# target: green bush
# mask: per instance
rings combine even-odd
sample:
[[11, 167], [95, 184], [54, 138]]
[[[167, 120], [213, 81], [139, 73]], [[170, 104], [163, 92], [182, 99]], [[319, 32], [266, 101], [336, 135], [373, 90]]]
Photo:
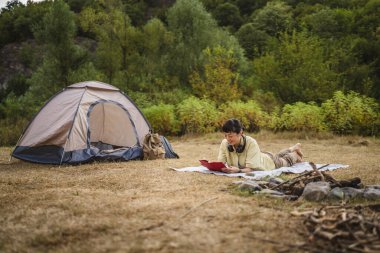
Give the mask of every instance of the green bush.
[[314, 103], [309, 103], [297, 102], [291, 105], [287, 104], [282, 108], [282, 112], [279, 116], [274, 118], [275, 122], [274, 127], [278, 130], [300, 131], [304, 131], [319, 132], [326, 130], [326, 126], [324, 122], [324, 118], [323, 113], [321, 108]]
[[181, 127], [181, 134], [190, 133], [207, 133], [216, 131], [218, 116], [218, 112], [216, 109], [214, 102], [206, 99], [200, 99], [193, 97], [189, 97], [177, 106], [177, 112]]
[[352, 91], [345, 95], [341, 90], [334, 93], [333, 98], [326, 101], [322, 104], [322, 107], [327, 126], [335, 133], [342, 134], [352, 134], [375, 135], [379, 134], [380, 127], [379, 112], [379, 104], [372, 98], [364, 96]]
[[25, 119], [18, 119], [14, 122], [12, 122], [6, 119], [7, 120], [0, 120], [0, 146], [9, 146], [16, 145], [17, 142], [23, 131], [23, 129], [27, 126], [28, 120], [24, 118]]
[[27, 124], [32, 117], [38, 110], [40, 107], [40, 105], [36, 105], [35, 102], [28, 93], [20, 97], [16, 97], [12, 91], [7, 97], [7, 98], [0, 103], [0, 146], [15, 145], [23, 130], [27, 125]]
[[181, 102], [189, 96], [189, 92], [179, 89], [173, 89], [169, 91], [160, 91], [148, 93], [142, 92], [130, 91], [126, 92], [127, 95], [132, 98], [132, 99], [138, 106], [142, 108], [146, 108], [154, 105], [163, 104], [171, 104], [175, 105]]
[[221, 111], [219, 123], [221, 126], [227, 119], [234, 118], [240, 120], [244, 127], [246, 131], [253, 132], [258, 131], [264, 122], [264, 114], [262, 110], [258, 104], [255, 101], [251, 100], [245, 103], [240, 101], [234, 101], [223, 104], [219, 107], [220, 111]]
[[169, 135], [176, 134], [178, 131], [178, 121], [176, 120], [175, 113], [175, 107], [172, 105], [162, 104], [158, 104], [160, 105], [154, 105], [149, 107], [142, 110], [144, 114], [150, 123], [154, 132], [157, 132], [164, 135]]

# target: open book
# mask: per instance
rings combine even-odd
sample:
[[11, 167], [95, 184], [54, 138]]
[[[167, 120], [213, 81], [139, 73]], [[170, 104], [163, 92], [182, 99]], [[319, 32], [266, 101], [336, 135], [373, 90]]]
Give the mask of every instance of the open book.
[[221, 171], [223, 170], [221, 169], [226, 167], [224, 163], [222, 162], [210, 162], [206, 160], [199, 160], [202, 166], [203, 166], [210, 170], [215, 171]]

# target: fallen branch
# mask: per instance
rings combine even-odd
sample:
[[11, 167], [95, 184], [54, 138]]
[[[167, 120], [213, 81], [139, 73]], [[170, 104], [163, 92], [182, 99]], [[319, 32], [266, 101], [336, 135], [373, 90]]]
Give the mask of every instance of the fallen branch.
[[212, 198], [207, 200], [196, 206], [192, 208], [187, 212], [180, 217], [181, 218], [183, 218], [189, 214], [194, 210], [203, 205], [215, 199], [219, 198], [220, 197], [214, 197]]
[[[268, 189], [273, 190], [288, 183], [293, 180], [298, 179], [311, 174], [315, 172], [314, 169], [311, 171], [310, 171], [303, 173], [300, 175], [286, 181], [275, 186], [271, 188]], [[322, 166], [319, 168], [316, 169], [319, 170], [330, 165], [331, 164], [327, 164], [323, 166]], [[310, 162], [310, 164], [314, 164], [315, 167], [315, 164]], [[301, 181], [299, 180], [295, 181], [297, 182]], [[293, 182], [292, 183], [293, 185]]]

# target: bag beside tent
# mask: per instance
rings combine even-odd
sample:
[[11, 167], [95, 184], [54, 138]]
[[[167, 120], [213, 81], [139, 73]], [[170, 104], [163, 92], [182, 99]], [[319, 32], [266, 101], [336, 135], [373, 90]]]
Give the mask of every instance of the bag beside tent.
[[164, 136], [160, 136], [161, 141], [163, 144], [165, 151], [165, 158], [179, 158], [178, 154], [175, 153], [171, 145], [167, 139]]

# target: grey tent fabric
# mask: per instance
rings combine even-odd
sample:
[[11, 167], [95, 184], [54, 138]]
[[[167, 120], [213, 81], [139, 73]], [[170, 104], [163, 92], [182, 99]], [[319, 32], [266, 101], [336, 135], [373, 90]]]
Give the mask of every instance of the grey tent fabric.
[[95, 81], [89, 81], [71, 85], [57, 94], [46, 103], [30, 123], [22, 135], [12, 155], [17, 158], [27, 161], [41, 163], [59, 164], [66, 163], [81, 163], [99, 159], [126, 160], [142, 158], [142, 142], [146, 134], [151, 131], [150, 125], [142, 113], [130, 98], [124, 94], [117, 88], [111, 85]]

